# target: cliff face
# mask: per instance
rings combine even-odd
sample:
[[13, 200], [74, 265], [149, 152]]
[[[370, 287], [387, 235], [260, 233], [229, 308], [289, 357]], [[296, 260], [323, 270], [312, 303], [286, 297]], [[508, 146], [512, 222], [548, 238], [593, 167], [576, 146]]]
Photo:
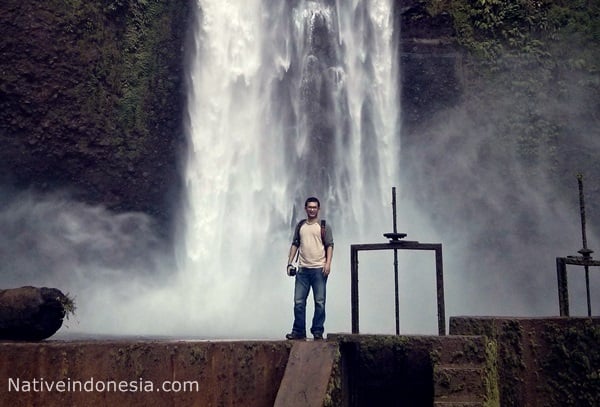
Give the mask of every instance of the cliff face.
[[[114, 0], [109, 2], [5, 0], [0, 7], [0, 188], [5, 198], [8, 190], [69, 191], [76, 199], [93, 204], [102, 204], [115, 211], [141, 211], [158, 220], [162, 235], [168, 237], [182, 188], [179, 169], [185, 147], [184, 126], [184, 51], [187, 32], [195, 3], [189, 0], [159, 1]], [[496, 0], [474, 4], [459, 0], [396, 0], [395, 11], [399, 63], [401, 70], [404, 166], [416, 179], [415, 197], [429, 202], [432, 195], [444, 195], [442, 206], [449, 200], [463, 203], [466, 192], [453, 186], [467, 184], [463, 172], [448, 180], [447, 142], [460, 155], [467, 149], [479, 149], [476, 165], [493, 162], [489, 157], [500, 151], [507, 154], [491, 157], [501, 164], [516, 157], [525, 172], [515, 176], [514, 191], [523, 179], [543, 181], [547, 176], [559, 187], [556, 194], [576, 197], [574, 172], [586, 173], [590, 224], [597, 228], [600, 216], [598, 176], [600, 171], [591, 139], [599, 129], [597, 56], [600, 50], [597, 25], [598, 5], [586, 6], [586, 2], [526, 1], [510, 6]], [[494, 185], [495, 168], [484, 181]], [[444, 191], [444, 185], [453, 185], [452, 191]], [[431, 207], [431, 212], [439, 213], [441, 208]]]
[[[600, 6], [584, 1], [522, 1], [515, 3], [496, 1], [469, 2], [462, 0], [396, 0], [395, 23], [400, 32], [399, 50], [402, 90], [402, 171], [410, 181], [407, 186], [414, 201], [423, 202], [435, 223], [449, 229], [470, 226], [475, 247], [486, 241], [493, 247], [517, 255], [519, 245], [512, 246], [506, 236], [539, 241], [558, 248], [562, 242], [550, 242], [549, 235], [562, 235], [577, 239], [577, 233], [566, 232], [566, 224], [578, 229], [577, 173], [584, 173], [588, 224], [596, 235], [600, 227], [600, 164], [591, 157], [599, 153], [597, 141], [600, 125], [600, 79], [597, 62], [600, 57]], [[556, 232], [544, 231], [544, 226], [562, 224]], [[490, 239], [490, 224], [500, 237]], [[547, 216], [552, 212], [559, 214], [560, 218]], [[513, 207], [511, 216], [503, 211]], [[572, 246], [575, 250], [581, 242], [573, 242]]]
[[143, 211], [158, 219], [163, 236], [168, 236], [174, 200], [179, 191], [178, 154], [183, 147], [182, 120], [184, 103], [182, 89], [183, 46], [191, 3], [186, 0], [151, 2], [125, 1], [99, 2], [69, 1], [22, 1], [7, 0], [0, 7], [0, 155], [0, 184], [3, 190], [32, 188], [37, 191], [67, 190], [77, 199], [93, 204], [101, 203], [116, 211]]

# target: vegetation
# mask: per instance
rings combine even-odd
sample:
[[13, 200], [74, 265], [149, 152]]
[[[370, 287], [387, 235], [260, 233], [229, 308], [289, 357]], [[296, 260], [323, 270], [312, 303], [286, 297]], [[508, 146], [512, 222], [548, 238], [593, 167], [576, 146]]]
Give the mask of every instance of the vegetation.
[[57, 300], [59, 301], [63, 308], [64, 313], [66, 318], [69, 319], [70, 316], [75, 314], [76, 308], [77, 308], [75, 304], [74, 298], [71, 297], [69, 293], [68, 293], [63, 296], [58, 297]]
[[3, 148], [0, 152], [0, 174], [18, 189], [31, 187], [41, 191], [68, 188], [80, 200], [103, 204], [117, 211], [142, 211], [154, 216], [166, 232], [172, 216], [172, 193], [179, 189], [178, 157], [183, 141], [183, 46], [190, 4], [187, 0], [117, 0], [102, 2], [39, 0], [24, 2], [9, 0], [0, 16], [0, 23], [4, 56], [0, 62], [3, 79], [0, 83], [0, 138]]
[[[598, 74], [598, 63], [600, 35], [600, 4], [594, 1], [582, 0], [569, 1], [565, 0], [478, 0], [474, 1], [456, 0], [427, 0], [429, 11], [433, 14], [449, 10], [453, 17], [458, 42], [473, 54], [489, 62], [492, 69], [507, 68], [507, 56], [518, 56], [546, 63], [549, 67], [560, 64]], [[563, 47], [565, 41], [569, 42], [569, 47]], [[595, 42], [595, 47], [588, 47]]]
[[[457, 42], [464, 51], [463, 83], [469, 98], [487, 114], [486, 120], [495, 132], [494, 149], [504, 149], [517, 157], [526, 174], [532, 178], [545, 176], [558, 186], [558, 190], [576, 198], [575, 174], [582, 171], [588, 180], [600, 180], [600, 166], [592, 139], [600, 125], [600, 100], [597, 96], [600, 92], [600, 2], [585, 0], [426, 0], [427, 9], [432, 16], [444, 12], [451, 13]], [[600, 183], [587, 184], [588, 201], [590, 212], [600, 214]], [[600, 227], [600, 219], [591, 219], [592, 226]]]

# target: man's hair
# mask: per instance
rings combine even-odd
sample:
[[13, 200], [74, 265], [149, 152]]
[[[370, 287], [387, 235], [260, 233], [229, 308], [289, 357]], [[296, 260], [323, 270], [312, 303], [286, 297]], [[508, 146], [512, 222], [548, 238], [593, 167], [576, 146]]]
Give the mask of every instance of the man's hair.
[[307, 207], [310, 202], [314, 202], [318, 204], [317, 205], [320, 209], [320, 201], [315, 197], [310, 197], [306, 199], [305, 204], [305, 208]]

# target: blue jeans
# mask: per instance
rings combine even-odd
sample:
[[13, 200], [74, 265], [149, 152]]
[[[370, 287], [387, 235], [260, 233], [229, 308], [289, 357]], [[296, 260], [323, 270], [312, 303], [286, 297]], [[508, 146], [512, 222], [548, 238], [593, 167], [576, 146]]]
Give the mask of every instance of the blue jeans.
[[315, 304], [311, 330], [312, 335], [324, 333], [326, 291], [326, 287], [327, 277], [323, 276], [323, 268], [308, 268], [300, 267], [295, 278], [294, 303], [294, 321], [292, 333], [301, 336], [306, 336], [306, 302], [310, 290], [312, 287], [314, 302]]

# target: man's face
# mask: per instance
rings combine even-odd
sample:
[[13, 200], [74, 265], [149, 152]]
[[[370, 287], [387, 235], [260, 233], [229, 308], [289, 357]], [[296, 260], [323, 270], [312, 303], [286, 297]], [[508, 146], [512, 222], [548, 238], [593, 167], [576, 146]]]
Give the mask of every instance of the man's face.
[[307, 215], [308, 219], [313, 219], [317, 217], [318, 216], [319, 208], [318, 204], [315, 202], [308, 202], [308, 203], [305, 208]]

